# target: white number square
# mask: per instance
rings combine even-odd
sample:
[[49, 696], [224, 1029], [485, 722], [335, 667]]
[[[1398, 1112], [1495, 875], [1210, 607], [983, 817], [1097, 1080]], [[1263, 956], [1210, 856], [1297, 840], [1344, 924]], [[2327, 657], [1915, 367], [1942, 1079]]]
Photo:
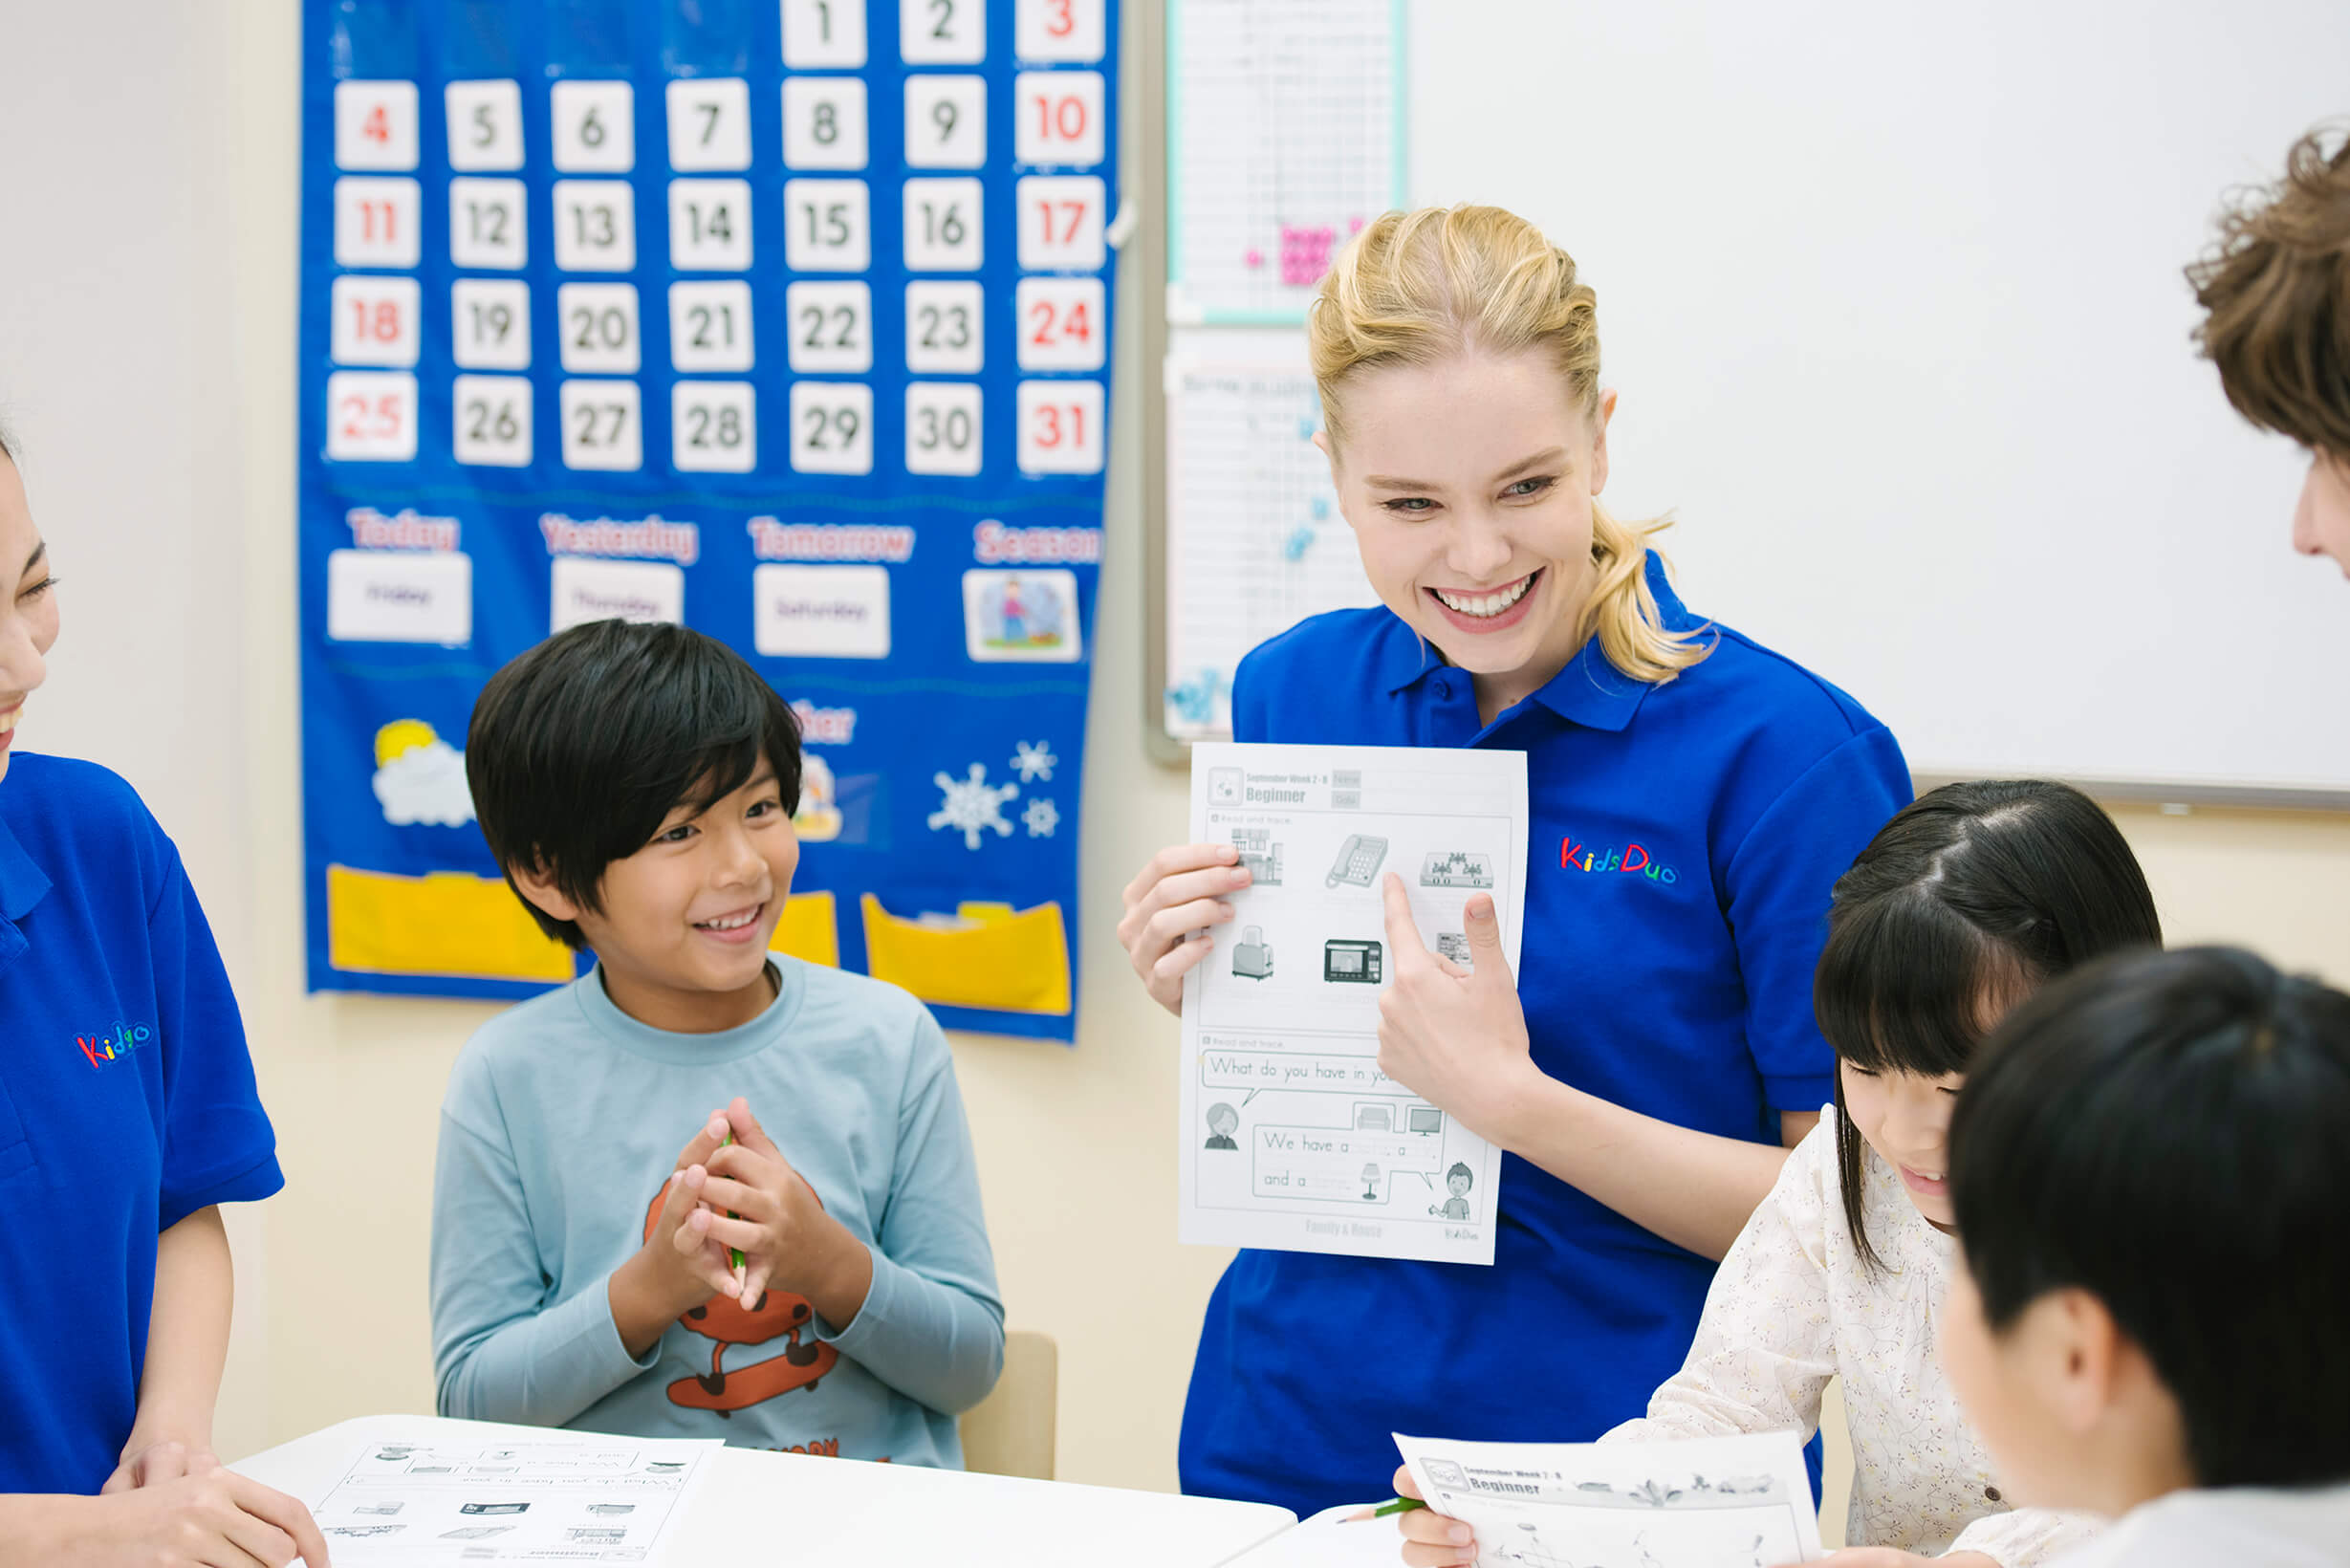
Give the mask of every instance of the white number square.
[[639, 370], [641, 358], [638, 297], [635, 285], [623, 283], [566, 283], [557, 288], [557, 310], [561, 366], [567, 373], [632, 374]]
[[337, 179], [334, 190], [335, 223], [335, 260], [342, 268], [416, 268], [421, 258], [421, 187], [416, 180], [406, 178], [353, 177]]
[[979, 64], [986, 54], [986, 0], [900, 0], [901, 54], [905, 64]]
[[414, 170], [419, 163], [418, 90], [414, 82], [384, 80], [344, 80], [335, 87], [336, 163], [341, 170]]
[[575, 380], [560, 382], [558, 398], [562, 426], [561, 441], [563, 466], [579, 470], [634, 471], [642, 467], [640, 386], [634, 381]]
[[633, 87], [625, 81], [577, 80], [556, 82], [551, 90], [554, 168], [566, 172], [626, 173], [634, 168]]
[[905, 101], [904, 159], [908, 166], [920, 168], [979, 168], [986, 159], [986, 81], [978, 76], [916, 74], [906, 77]]
[[911, 282], [906, 287], [906, 361], [909, 372], [921, 374], [978, 374], [984, 367], [984, 294], [978, 282]]
[[336, 278], [331, 287], [331, 353], [335, 362], [357, 365], [413, 366], [418, 357], [420, 294], [418, 283], [413, 278], [346, 275]]
[[751, 163], [751, 136], [748, 84], [741, 78], [698, 78], [670, 81], [665, 90], [670, 167], [682, 172], [744, 170]]
[[910, 473], [973, 476], [981, 470], [983, 393], [974, 382], [913, 382], [908, 383], [906, 394], [907, 424], [904, 464]]
[[862, 281], [794, 282], [786, 290], [787, 314], [790, 321], [789, 361], [792, 371], [803, 373], [864, 373], [873, 366], [870, 287]]
[[750, 184], [740, 179], [681, 179], [670, 182], [669, 202], [671, 263], [676, 271], [745, 271], [751, 265], [752, 248]]
[[872, 390], [868, 384], [800, 380], [793, 383], [790, 396], [792, 468], [802, 473], [866, 474], [873, 468]]
[[1016, 162], [1028, 164], [1085, 166], [1099, 164], [1104, 159], [1104, 76], [1099, 72], [1023, 72], [1014, 78], [1014, 135]]
[[869, 163], [866, 85], [860, 78], [842, 76], [791, 76], [783, 82], [784, 161], [787, 167], [839, 170], [862, 169]]
[[512, 80], [477, 80], [449, 82], [445, 91], [449, 167], [458, 172], [513, 171], [524, 166], [524, 141], [519, 82]]
[[1015, 185], [1018, 229], [1018, 264], [1023, 271], [1099, 271], [1106, 262], [1104, 182], [1095, 176], [1039, 176], [1019, 179]]
[[1017, 361], [1022, 369], [1071, 371], [1100, 370], [1106, 363], [1103, 283], [1099, 277], [1024, 277], [1016, 287]]
[[454, 423], [452, 448], [457, 463], [475, 466], [526, 467], [533, 461], [533, 384], [527, 378], [495, 376], [458, 376], [453, 381], [452, 399]]
[[868, 185], [861, 180], [797, 179], [785, 181], [784, 191], [787, 224], [787, 264], [791, 270], [804, 272], [863, 272], [870, 266], [870, 225]]
[[326, 454], [330, 460], [410, 462], [416, 455], [417, 380], [411, 374], [384, 371], [345, 371], [330, 374], [327, 381], [328, 417]]
[[1106, 44], [1104, 0], [1015, 0], [1015, 53], [1022, 60], [1055, 63], [1093, 63], [1103, 59]]
[[782, 46], [785, 65], [792, 70], [859, 69], [867, 63], [865, 0], [782, 0]]
[[556, 181], [553, 187], [555, 221], [555, 248], [556, 266], [564, 271], [624, 272], [634, 269], [636, 256], [633, 187], [624, 181]]
[[526, 188], [521, 180], [456, 177], [449, 182], [451, 262], [462, 268], [492, 270], [519, 270], [527, 262]]
[[753, 368], [752, 294], [748, 281], [674, 283], [669, 290], [671, 365], [679, 372], [747, 372]]
[[511, 279], [464, 279], [454, 283], [451, 292], [453, 359], [457, 366], [467, 369], [524, 370], [531, 363], [531, 333], [528, 284]]
[[1087, 474], [1100, 471], [1103, 466], [1103, 385], [1094, 381], [1021, 381], [1016, 387], [1018, 468], [1024, 472], [1039, 474]]
[[681, 381], [674, 385], [672, 411], [673, 467], [680, 471], [750, 472], [755, 465], [756, 446], [754, 392], [751, 383], [736, 381]]
[[975, 272], [982, 266], [982, 182], [975, 178], [913, 178], [903, 182], [904, 264], [909, 272]]

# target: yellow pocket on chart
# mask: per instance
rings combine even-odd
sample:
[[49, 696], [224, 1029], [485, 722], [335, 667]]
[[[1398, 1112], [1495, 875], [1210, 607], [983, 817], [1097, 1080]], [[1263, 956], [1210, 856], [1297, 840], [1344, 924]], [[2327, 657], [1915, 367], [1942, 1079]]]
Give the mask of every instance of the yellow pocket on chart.
[[771, 942], [771, 949], [818, 966], [838, 968], [839, 964], [836, 896], [831, 891], [819, 891], [789, 895]]
[[888, 914], [870, 893], [859, 900], [870, 975], [900, 986], [923, 1000], [947, 1006], [1061, 1015], [1072, 1011], [1070, 959], [1062, 913], [1056, 902], [1019, 911], [1005, 904], [961, 904], [951, 920], [914, 920]]
[[437, 873], [408, 877], [329, 864], [327, 874], [330, 962], [336, 969], [355, 972], [445, 976], [564, 984], [575, 978], [574, 953], [540, 929], [505, 881], [461, 873]]

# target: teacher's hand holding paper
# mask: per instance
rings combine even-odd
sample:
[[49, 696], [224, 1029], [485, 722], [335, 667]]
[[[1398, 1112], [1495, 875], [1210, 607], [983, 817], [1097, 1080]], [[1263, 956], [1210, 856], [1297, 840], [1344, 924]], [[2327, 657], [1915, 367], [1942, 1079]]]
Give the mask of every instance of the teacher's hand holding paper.
[[1478, 1136], [1508, 1147], [1501, 1126], [1513, 1102], [1542, 1076], [1531, 1061], [1528, 1033], [1491, 897], [1478, 893], [1466, 905], [1465, 922], [1471, 965], [1466, 968], [1427, 949], [1415, 926], [1403, 882], [1391, 871], [1382, 879], [1391, 972], [1380, 1000], [1379, 1066], [1392, 1078], [1451, 1115]]

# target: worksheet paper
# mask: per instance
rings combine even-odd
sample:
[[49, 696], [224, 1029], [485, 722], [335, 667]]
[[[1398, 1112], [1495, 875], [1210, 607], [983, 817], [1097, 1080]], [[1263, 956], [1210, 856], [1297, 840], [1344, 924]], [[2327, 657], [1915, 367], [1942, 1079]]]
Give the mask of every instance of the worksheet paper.
[[1400, 7], [1396, 0], [1170, 0], [1168, 54], [1170, 273], [1165, 307], [1174, 324], [1297, 321], [1338, 249], [1371, 219], [1402, 203], [1402, 87]]
[[341, 1478], [313, 1511], [337, 1568], [373, 1564], [653, 1563], [670, 1535], [707, 1456], [723, 1445], [714, 1440], [646, 1440], [601, 1436], [542, 1442], [467, 1445], [374, 1443], [355, 1452]]
[[1273, 330], [1181, 333], [1166, 363], [1165, 679], [1163, 720], [1167, 734], [1187, 741], [1229, 738], [1230, 686], [1239, 660], [1251, 649], [1313, 614], [1380, 602], [1363, 571], [1354, 534], [1339, 512], [1327, 459], [1312, 443], [1322, 416], [1300, 332]]
[[1473, 1527], [1481, 1568], [1772, 1568], [1822, 1556], [1799, 1435], [1778, 1432], [1737, 1437], [1615, 1445], [1459, 1442], [1395, 1435], [1403, 1456], [1428, 1505]]
[[1394, 965], [1382, 903], [1382, 878], [1400, 876], [1421, 943], [1466, 964], [1465, 904], [1480, 891], [1494, 898], [1506, 957], [1516, 969], [1529, 827], [1524, 752], [1496, 750], [1204, 744], [1192, 749], [1191, 839], [1234, 844], [1254, 881], [1230, 898], [1235, 918], [1214, 927], [1211, 951], [1187, 975], [1184, 991], [1179, 1239], [1192, 1243], [1491, 1265], [1501, 1152], [1380, 1070], [1378, 1001]]

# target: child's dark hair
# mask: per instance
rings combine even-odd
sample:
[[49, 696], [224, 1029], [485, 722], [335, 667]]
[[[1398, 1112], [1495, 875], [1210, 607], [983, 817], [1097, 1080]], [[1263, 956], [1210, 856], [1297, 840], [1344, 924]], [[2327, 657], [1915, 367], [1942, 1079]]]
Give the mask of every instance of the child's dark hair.
[[[2143, 872], [2115, 824], [2091, 799], [2069, 786], [2046, 781], [1977, 781], [1944, 785], [1908, 805], [1888, 821], [1834, 885], [1826, 942], [1815, 977], [1815, 1010], [1819, 1026], [1841, 1061], [1864, 1072], [1904, 1072], [1934, 1078], [1966, 1072], [1991, 1013], [2049, 978], [2109, 950], [2161, 943], [2159, 919]], [[1838, 1161], [1846, 1224], [1865, 1269], [1882, 1267], [1864, 1229], [1863, 1140], [1849, 1121], [1839, 1070], [1836, 1086]]]
[[[473, 709], [467, 748], [467, 773], [479, 826], [511, 883], [514, 867], [538, 868], [574, 904], [600, 911], [599, 885], [608, 865], [643, 848], [681, 803], [700, 809], [743, 786], [764, 756], [772, 766], [786, 812], [797, 807], [801, 775], [798, 726], [788, 705], [736, 652], [706, 635], [673, 624], [600, 621], [565, 630], [510, 663], [487, 683]], [[577, 949], [586, 944], [577, 923], [555, 919], [524, 899], [542, 929]]]
[[2095, 1295], [2145, 1357], [2179, 1406], [2191, 1468], [2202, 1487], [2286, 1486], [2350, 1479], [2350, 1339], [2342, 1322], [2350, 1268], [2350, 995], [2278, 970], [2240, 948], [2206, 947], [2112, 957], [2047, 988], [1993, 1033], [1959, 1099], [1952, 1124], [1950, 1184], [1963, 1251], [1992, 1331], [2003, 1331], [2047, 1292], [2075, 1288]]

